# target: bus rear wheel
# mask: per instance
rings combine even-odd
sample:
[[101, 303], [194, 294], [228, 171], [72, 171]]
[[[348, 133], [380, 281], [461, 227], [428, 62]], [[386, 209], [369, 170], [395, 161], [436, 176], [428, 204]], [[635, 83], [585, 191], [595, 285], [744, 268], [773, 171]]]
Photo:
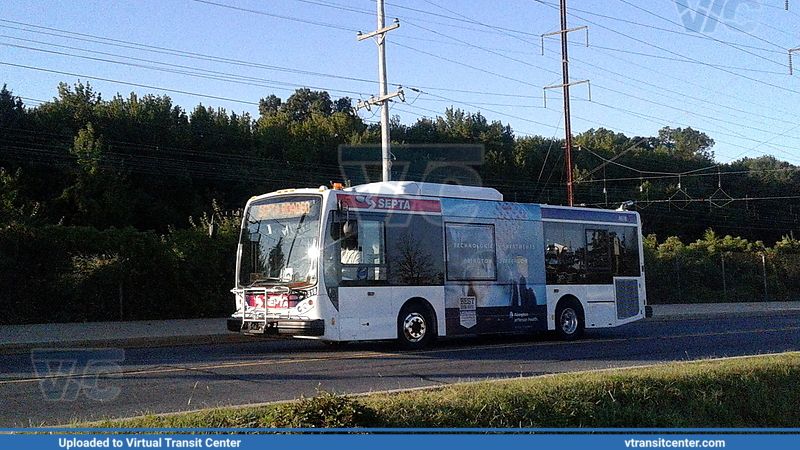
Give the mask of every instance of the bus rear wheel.
[[574, 340], [581, 337], [585, 327], [583, 310], [579, 302], [573, 299], [570, 299], [559, 302], [557, 307], [555, 316], [556, 322], [556, 328], [555, 332], [557, 337], [561, 340]]
[[398, 317], [398, 342], [400, 346], [406, 349], [421, 349], [431, 344], [436, 339], [436, 329], [432, 314], [429, 308], [419, 304], [407, 304], [402, 308]]

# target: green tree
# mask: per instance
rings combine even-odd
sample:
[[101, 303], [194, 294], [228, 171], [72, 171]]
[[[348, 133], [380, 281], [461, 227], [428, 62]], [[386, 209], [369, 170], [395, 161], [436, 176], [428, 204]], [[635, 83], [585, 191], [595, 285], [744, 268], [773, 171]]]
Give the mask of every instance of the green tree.
[[754, 183], [762, 183], [766, 186], [783, 188], [787, 185], [791, 185], [796, 181], [797, 167], [785, 161], [780, 161], [775, 157], [771, 155], [766, 155], [756, 158], [744, 158], [734, 163], [733, 166], [739, 166], [748, 171], [747, 176], [751, 185]]
[[281, 111], [287, 113], [291, 122], [301, 122], [310, 118], [314, 114], [325, 116], [330, 116], [333, 112], [333, 102], [327, 92], [321, 91], [313, 91], [307, 88], [299, 89], [288, 98], [285, 104], [281, 105]]
[[675, 256], [680, 254], [684, 251], [686, 247], [678, 236], [670, 236], [662, 243], [658, 245], [657, 250], [660, 257], [674, 258]]
[[80, 128], [84, 127], [87, 123], [96, 121], [96, 113], [95, 108], [102, 103], [101, 95], [95, 92], [89, 83], [84, 84], [78, 81], [73, 88], [65, 83], [59, 83], [58, 90], [58, 97], [51, 102], [44, 103], [36, 109], [36, 117], [47, 130], [52, 133], [57, 133], [68, 136], [74, 136]]
[[268, 95], [270, 96], [264, 98], [260, 100], [259, 105], [259, 114], [262, 116], [266, 116], [270, 114], [276, 113], [281, 110], [282, 100], [278, 97], [273, 94]]
[[[26, 124], [26, 112], [22, 100], [7, 89], [7, 85], [3, 85], [0, 95], [0, 164], [4, 164], [7, 158], [10, 161], [14, 159], [13, 155], [26, 147], [29, 139], [25, 132]], [[7, 173], [4, 167], [0, 166], [0, 206], [0, 213], [8, 212], [16, 208], [19, 196], [18, 191], [20, 184], [20, 171], [18, 170]]]
[[527, 136], [516, 139], [512, 152], [508, 157], [496, 152], [491, 153], [487, 159], [487, 167], [483, 170], [488, 181], [494, 183], [503, 180], [503, 189], [510, 194], [510, 199], [517, 201], [544, 203], [561, 203], [565, 197], [565, 170], [563, 146], [563, 140], [554, 138], [546, 138], [538, 136]]
[[0, 167], [0, 227], [19, 222], [24, 223], [29, 222], [36, 215], [39, 210], [39, 203], [28, 201], [19, 193], [19, 187], [22, 183], [22, 172], [20, 168], [13, 174], [7, 172], [5, 168]]
[[80, 130], [77, 136], [74, 140], [74, 144], [69, 152], [77, 157], [77, 161], [80, 168], [83, 172], [89, 175], [96, 175], [100, 168], [100, 161], [102, 157], [103, 149], [104, 145], [101, 137], [96, 136], [92, 123], [88, 122], [85, 128]]
[[152, 148], [186, 148], [189, 144], [189, 124], [187, 115], [181, 107], [173, 105], [169, 96], [145, 95], [141, 97], [132, 92], [126, 99], [118, 93], [111, 101], [99, 103], [95, 108], [97, 118], [93, 122], [97, 130], [102, 132], [109, 142], [119, 142], [119, 151], [132, 154], [150, 153]]
[[4, 136], [11, 130], [21, 127], [22, 123], [25, 118], [25, 112], [24, 105], [20, 97], [14, 95], [8, 89], [6, 83], [0, 91], [0, 128], [3, 132], [0, 139]]
[[583, 147], [594, 150], [601, 151], [605, 151], [612, 154], [616, 154], [626, 150], [632, 140], [622, 133], [617, 133], [602, 127], [598, 129], [593, 128], [577, 135], [574, 139], [574, 145], [578, 147]]
[[273, 95], [261, 100], [260, 109], [261, 116], [256, 123], [254, 133], [259, 144], [258, 153], [261, 158], [277, 161], [283, 161], [281, 170], [272, 170], [270, 182], [275, 189], [300, 183], [323, 184], [340, 177], [338, 166], [338, 146], [347, 143], [353, 143], [363, 136], [366, 127], [358, 116], [353, 113], [350, 99], [346, 97], [333, 101], [327, 92], [320, 92], [307, 89], [299, 89], [284, 102]]
[[87, 225], [102, 229], [113, 226], [124, 227], [132, 223], [133, 206], [131, 196], [125, 195], [125, 177], [111, 168], [112, 164], [107, 164], [106, 149], [102, 136], [96, 135], [93, 125], [89, 121], [84, 129], [80, 129], [69, 152], [77, 158], [76, 183], [65, 189], [60, 198], [60, 202], [64, 215], [72, 225]]
[[783, 236], [781, 240], [776, 243], [773, 248], [777, 254], [790, 254], [795, 255], [800, 254], [800, 241], [791, 236]]
[[656, 150], [684, 160], [700, 160], [710, 163], [714, 162], [714, 154], [711, 149], [714, 144], [714, 140], [704, 133], [693, 129], [691, 127], [681, 128], [664, 127], [658, 131], [659, 144]]

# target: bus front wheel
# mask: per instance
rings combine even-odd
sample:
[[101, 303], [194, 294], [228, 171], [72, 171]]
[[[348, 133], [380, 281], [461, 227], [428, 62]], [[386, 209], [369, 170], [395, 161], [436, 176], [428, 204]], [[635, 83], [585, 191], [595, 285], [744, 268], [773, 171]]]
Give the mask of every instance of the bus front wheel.
[[436, 328], [432, 314], [429, 308], [417, 303], [412, 303], [406, 305], [402, 308], [398, 317], [398, 341], [401, 347], [408, 349], [421, 349], [431, 344], [436, 339]]
[[581, 337], [585, 327], [583, 310], [579, 302], [573, 299], [569, 299], [560, 301], [557, 307], [555, 316], [556, 322], [556, 336], [561, 340], [574, 340]]

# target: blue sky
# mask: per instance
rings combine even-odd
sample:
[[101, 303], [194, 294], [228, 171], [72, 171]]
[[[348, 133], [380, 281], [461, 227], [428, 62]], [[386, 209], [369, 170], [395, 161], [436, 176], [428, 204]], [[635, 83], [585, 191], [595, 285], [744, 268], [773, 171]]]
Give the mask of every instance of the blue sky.
[[[357, 41], [355, 33], [374, 31], [377, 22], [375, 0], [27, 0], [9, 2], [0, 11], [0, 81], [31, 106], [54, 98], [58, 82], [88, 82], [108, 100], [118, 93], [169, 95], [175, 104], [191, 111], [199, 103], [257, 117], [258, 99], [274, 94], [284, 99], [300, 87], [327, 91], [335, 98], [347, 96], [359, 101], [377, 93], [377, 48], [372, 40]], [[603, 127], [632, 136], [654, 136], [663, 126], [696, 128], [714, 138], [716, 159], [721, 163], [768, 154], [800, 166], [800, 51], [796, 52], [794, 76], [789, 74], [789, 50], [800, 47], [800, 2], [777, 0], [568, 0], [568, 27], [588, 26], [588, 48], [584, 29], [570, 34], [570, 81], [591, 81], [571, 88], [573, 133]], [[436, 117], [452, 106], [510, 125], [517, 136], [534, 135], [563, 138], [562, 91], [549, 88], [545, 108], [543, 87], [561, 84], [560, 42], [556, 36], [545, 38], [543, 56], [541, 35], [559, 30], [558, 0], [457, 1], [447, 0], [386, 0], [387, 24], [397, 17], [401, 26], [387, 35], [389, 92], [403, 85], [406, 101], [392, 103], [391, 114], [410, 126], [420, 117]], [[362, 119], [378, 122], [378, 111], [359, 111]]]

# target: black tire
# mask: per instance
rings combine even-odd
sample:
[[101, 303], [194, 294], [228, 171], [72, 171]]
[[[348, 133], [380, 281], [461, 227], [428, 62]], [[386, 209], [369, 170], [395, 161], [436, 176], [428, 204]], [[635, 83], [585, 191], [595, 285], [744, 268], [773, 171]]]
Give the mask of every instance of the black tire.
[[411, 303], [406, 305], [401, 309], [398, 319], [398, 343], [403, 349], [415, 350], [424, 348], [430, 345], [436, 340], [437, 331], [433, 313], [428, 306], [415, 303]]
[[579, 302], [573, 299], [563, 300], [557, 305], [555, 318], [556, 320], [555, 324], [556, 328], [555, 333], [557, 338], [561, 340], [575, 340], [580, 338], [583, 334], [585, 326], [584, 312]]

